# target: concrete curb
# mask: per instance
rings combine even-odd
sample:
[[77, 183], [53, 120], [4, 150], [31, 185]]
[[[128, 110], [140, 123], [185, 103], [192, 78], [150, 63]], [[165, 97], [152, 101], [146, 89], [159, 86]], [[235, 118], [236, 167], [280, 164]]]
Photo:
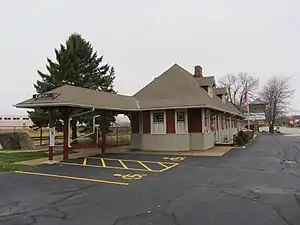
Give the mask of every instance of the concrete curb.
[[127, 150], [127, 153], [139, 155], [155, 155], [162, 156], [160, 155], [179, 156], [184, 156], [189, 157], [187, 156], [200, 157], [220, 157], [224, 155], [233, 149], [235, 148], [231, 146], [230, 147], [218, 146], [219, 147], [214, 147], [213, 149], [198, 151], [188, 151], [184, 152], [182, 151], [178, 152], [174, 151], [133, 151]]

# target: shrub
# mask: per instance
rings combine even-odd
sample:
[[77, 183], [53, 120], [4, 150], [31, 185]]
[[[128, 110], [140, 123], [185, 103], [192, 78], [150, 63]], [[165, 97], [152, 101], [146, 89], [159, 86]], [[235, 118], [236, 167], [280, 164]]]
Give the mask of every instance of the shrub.
[[245, 142], [243, 138], [241, 137], [243, 136], [237, 136], [236, 141], [236, 145], [240, 146], [244, 146], [245, 144]]
[[247, 143], [247, 138], [244, 132], [242, 131], [239, 132], [237, 137], [241, 137], [243, 139], [244, 143]]
[[255, 133], [251, 130], [246, 130], [248, 131], [241, 131], [238, 133], [238, 137], [241, 137], [246, 145], [251, 139], [252, 141], [254, 134]]

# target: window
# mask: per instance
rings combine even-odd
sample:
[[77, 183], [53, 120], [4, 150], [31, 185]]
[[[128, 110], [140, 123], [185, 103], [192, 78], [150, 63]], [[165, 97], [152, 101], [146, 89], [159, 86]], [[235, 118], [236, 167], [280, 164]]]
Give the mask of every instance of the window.
[[29, 118], [23, 118], [23, 120], [29, 120]]
[[166, 133], [165, 114], [164, 112], [153, 112], [152, 114], [151, 133], [156, 134], [164, 134]]
[[0, 120], [2, 120], [2, 117], [0, 117]]
[[14, 118], [12, 119], [14, 120], [19, 120], [21, 119], [16, 117]]
[[11, 118], [9, 117], [5, 117], [4, 120], [11, 120]]
[[143, 132], [143, 117], [142, 113], [144, 112], [139, 112], [139, 133], [142, 134]]
[[187, 132], [187, 115], [186, 111], [177, 111], [176, 114], [176, 133], [179, 134], [186, 134]]

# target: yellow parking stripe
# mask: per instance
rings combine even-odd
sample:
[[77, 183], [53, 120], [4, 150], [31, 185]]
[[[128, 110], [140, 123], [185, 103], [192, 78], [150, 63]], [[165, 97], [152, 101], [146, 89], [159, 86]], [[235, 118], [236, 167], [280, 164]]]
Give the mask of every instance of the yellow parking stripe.
[[54, 174], [41, 173], [33, 172], [19, 171], [15, 171], [15, 172], [20, 174], [35, 175], [49, 177], [59, 178], [75, 180], [84, 181], [94, 182], [110, 184], [121, 185], [129, 185], [129, 183], [120, 182], [116, 182], [112, 181], [102, 180], [87, 178], [80, 177], [66, 176]]
[[142, 162], [140, 161], [136, 161], [146, 169], [149, 171], [154, 171]]
[[86, 166], [87, 164], [87, 159], [85, 158], [83, 162], [83, 165]]
[[125, 163], [121, 161], [123, 160], [118, 160], [121, 165], [126, 169], [128, 169], [128, 167], [124, 164]]
[[176, 163], [171, 166], [167, 167], [164, 169], [160, 170], [160, 172], [163, 172], [172, 168], [178, 165], [180, 163]]
[[165, 168], [169, 168], [169, 166], [167, 166], [164, 164], [160, 162], [157, 163]]
[[[88, 159], [95, 159], [106, 160], [115, 161], [122, 160], [124, 162], [138, 162], [138, 160], [121, 159], [111, 158], [107, 158], [91, 157], [85, 157]], [[147, 163], [152, 163], [156, 164], [159, 162], [157, 161], [149, 161], [141, 160], [142, 162]], [[174, 165], [174, 163], [177, 164], [174, 162], [160, 162], [166, 165]]]
[[[104, 167], [99, 165], [87, 165], [83, 167], [101, 168], [114, 169], [121, 169], [125, 170], [125, 169], [126, 168], [120, 167], [108, 166]], [[81, 164], [73, 163], [61, 162], [59, 164], [67, 165], [78, 166], [84, 166]], [[141, 171], [146, 172], [144, 171], [148, 171], [150, 170], [135, 168], [130, 168], [126, 169], [127, 170], [137, 171]], [[159, 172], [162, 170], [152, 170], [149, 172]]]
[[[69, 162], [60, 162], [60, 164], [89, 167], [100, 168], [115, 169], [119, 169], [135, 171], [152, 172], [162, 172], [172, 168], [178, 165], [180, 163], [170, 162], [166, 162], [148, 161], [130, 160], [116, 159], [108, 158], [88, 157], [84, 158], [87, 159], [96, 159], [101, 161], [101, 165], [97, 165], [89, 164], [85, 161], [86, 163], [81, 164]], [[124, 162], [133, 162], [142, 166], [144, 168], [135, 168], [134, 166], [130, 166], [130, 167]], [[113, 166], [107, 165], [107, 161], [118, 161], [120, 165], [121, 166]], [[151, 168], [153, 164], [159, 165], [163, 168], [161, 169], [151, 169]], [[147, 163], [148, 165], [144, 164]]]
[[106, 166], [105, 162], [103, 158], [101, 158], [101, 162], [103, 167], [107, 167]]

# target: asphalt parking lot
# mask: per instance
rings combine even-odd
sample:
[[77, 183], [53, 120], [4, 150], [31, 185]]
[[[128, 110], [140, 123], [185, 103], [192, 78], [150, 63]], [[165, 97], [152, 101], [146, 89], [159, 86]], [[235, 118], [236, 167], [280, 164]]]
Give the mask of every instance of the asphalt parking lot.
[[0, 175], [0, 224], [20, 225], [37, 224], [73, 224], [129, 225], [142, 224], [173, 225], [226, 224], [268, 224], [273, 225], [300, 224], [300, 168], [298, 162], [298, 151], [297, 147], [300, 142], [299, 137], [281, 137], [261, 136], [245, 149], [233, 150], [222, 157], [179, 157], [127, 154], [108, 154], [104, 157], [100, 155], [63, 162], [58, 164], [41, 166], [32, 171], [21, 173], [5, 173]]
[[135, 155], [125, 154], [106, 154], [105, 157], [98, 155], [80, 158], [58, 163], [58, 164], [46, 166], [42, 166], [34, 171], [16, 172], [21, 175], [39, 176], [39, 179], [46, 178], [71, 180], [76, 181], [91, 182], [116, 185], [130, 185], [132, 180], [133, 181], [144, 179], [155, 172], [156, 174], [165, 172], [179, 165], [186, 157], [162, 156]]

